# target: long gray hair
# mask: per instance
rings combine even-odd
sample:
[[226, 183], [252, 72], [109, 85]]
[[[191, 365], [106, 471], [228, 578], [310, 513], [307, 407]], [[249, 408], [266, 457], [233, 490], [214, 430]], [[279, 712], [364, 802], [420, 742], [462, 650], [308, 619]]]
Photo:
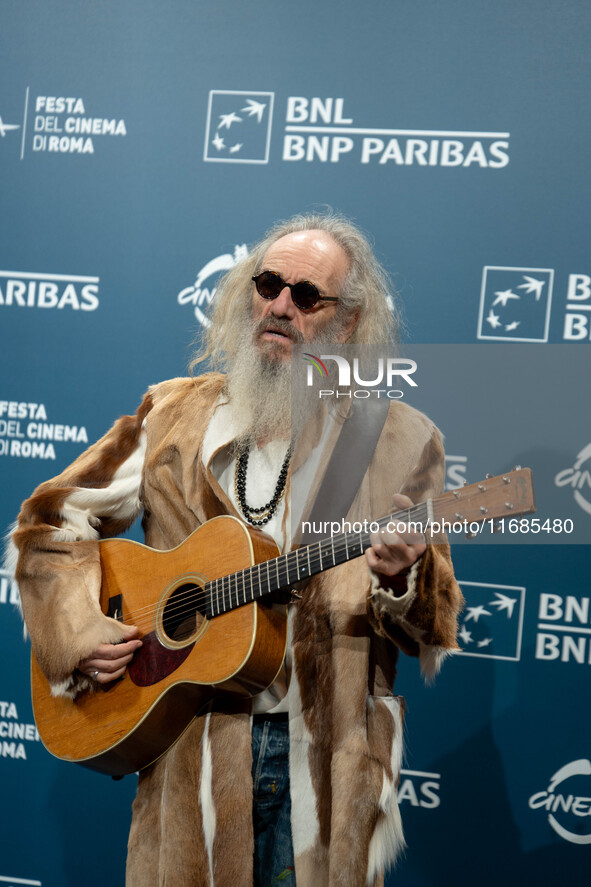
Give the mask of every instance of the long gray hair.
[[192, 370], [199, 363], [207, 359], [212, 368], [225, 370], [228, 357], [235, 349], [245, 322], [251, 318], [252, 276], [262, 270], [263, 257], [275, 242], [286, 235], [301, 231], [318, 230], [325, 232], [344, 250], [349, 260], [349, 270], [339, 293], [337, 316], [344, 320], [354, 311], [359, 311], [359, 320], [346, 344], [395, 344], [398, 340], [400, 317], [395, 294], [385, 271], [376, 258], [366, 236], [352, 223], [343, 216], [331, 211], [323, 213], [300, 214], [274, 225], [260, 242], [253, 247], [248, 256], [227, 272], [218, 284], [211, 315], [211, 325], [206, 332], [204, 345], [190, 365]]

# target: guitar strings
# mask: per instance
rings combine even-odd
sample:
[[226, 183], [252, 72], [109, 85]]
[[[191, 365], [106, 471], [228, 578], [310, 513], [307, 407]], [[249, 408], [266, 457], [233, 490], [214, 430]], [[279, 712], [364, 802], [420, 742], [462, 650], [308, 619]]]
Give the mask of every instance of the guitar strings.
[[[166, 618], [170, 619], [186, 610], [189, 601], [192, 609], [197, 610], [215, 595], [222, 600], [224, 607], [228, 598], [231, 605], [234, 595], [238, 596], [238, 579], [242, 576], [242, 594], [246, 596], [245, 579], [249, 578], [250, 582], [249, 603], [268, 593], [252, 595], [252, 582], [254, 570], [259, 574], [255, 578], [258, 583], [264, 582], [268, 585], [272, 584], [268, 566], [266, 576], [261, 577], [261, 569], [265, 569], [264, 564], [275, 563], [275, 582], [278, 578], [278, 561], [285, 560], [286, 579], [292, 569], [298, 570], [298, 553], [307, 552], [312, 571], [305, 578], [322, 571], [322, 563], [331, 557], [334, 561], [342, 554], [347, 555], [350, 548], [361, 541], [362, 551], [352, 559], [361, 556], [366, 547], [370, 547], [369, 534], [359, 533], [337, 534], [301, 549], [296, 549], [269, 561], [263, 561], [233, 573], [207, 581], [204, 586], [194, 585], [184, 589], [175, 598], [174, 591], [168, 600], [174, 599], [174, 605], [167, 607], [165, 602], [155, 606], [154, 604], [128, 612], [123, 620], [123, 624], [132, 624], [139, 628], [146, 628], [152, 626], [152, 617], [159, 609], [166, 610]], [[418, 515], [422, 513], [427, 517], [427, 503], [422, 503], [405, 512], [401, 511], [395, 512], [375, 522], [382, 529], [391, 521], [395, 519], [397, 523], [406, 523], [412, 518], [417, 522], [422, 522]], [[218, 582], [222, 582], [222, 588], [212, 588]], [[354, 536], [359, 542], [349, 541]], [[232, 587], [232, 579], [234, 579], [234, 591]], [[235, 604], [230, 610], [238, 608]], [[293, 584], [288, 581], [285, 585]], [[318, 565], [321, 569], [315, 570]]]
[[[189, 615], [187, 607], [189, 603], [196, 611], [206, 600], [219, 604], [221, 598], [222, 610], [211, 615], [216, 616], [235, 609], [280, 588], [287, 587], [291, 582], [280, 582], [278, 575], [271, 577], [271, 570], [267, 567], [267, 575], [260, 574], [265, 565], [286, 558], [286, 579], [289, 579], [288, 570], [298, 569], [297, 553], [307, 549], [299, 549], [275, 559], [254, 564], [243, 570], [206, 582], [205, 586], [197, 585], [190, 586], [177, 595], [174, 605], [165, 606], [167, 619], [173, 618], [177, 614], [183, 613]], [[338, 557], [345, 552], [345, 560], [350, 560], [347, 541], [342, 535], [325, 539], [308, 548], [311, 552], [308, 558], [311, 570], [305, 578], [309, 578], [316, 573], [329, 568], [322, 566], [325, 560], [332, 557], [337, 563], [332, 563], [331, 568], [338, 565]], [[141, 622], [148, 625], [141, 617], [145, 611], [150, 623], [158, 607], [151, 606], [130, 612], [125, 622], [129, 623], [130, 618], [139, 628]], [[357, 534], [362, 541], [363, 549], [354, 558], [360, 556], [365, 548], [370, 546], [369, 535]], [[257, 594], [253, 593], [252, 578], [262, 588], [267, 585], [267, 589]], [[250, 591], [246, 591], [246, 579], [250, 579]], [[238, 579], [242, 577], [242, 591], [238, 585]], [[221, 588], [215, 587], [218, 582], [222, 583]], [[240, 603], [240, 595], [246, 599]], [[174, 598], [171, 594], [169, 602]], [[317, 552], [312, 551], [316, 546]], [[352, 538], [349, 533], [347, 539]]]
[[[237, 584], [238, 578], [242, 576], [243, 580], [242, 594], [246, 594], [244, 584], [244, 578], [250, 574], [251, 586], [249, 597], [254, 600], [268, 593], [291, 584], [288, 580], [285, 584], [256, 595], [252, 595], [252, 577], [259, 583], [264, 582], [271, 585], [268, 567], [266, 577], [261, 577], [260, 570], [267, 564], [285, 559], [287, 564], [286, 577], [289, 570], [297, 569], [297, 552], [310, 551], [309, 558], [314, 565], [311, 572], [305, 579], [322, 570], [322, 562], [334, 555], [334, 559], [344, 553], [346, 554], [351, 546], [347, 542], [353, 535], [362, 540], [367, 540], [367, 548], [370, 544], [368, 534], [340, 534], [333, 537], [326, 538], [303, 549], [298, 549], [270, 560], [251, 565], [245, 569], [207, 581], [204, 587], [197, 585], [191, 586], [176, 596], [175, 605], [166, 608], [167, 619], [185, 609], [190, 599], [192, 605], [198, 610], [198, 604], [202, 604], [215, 595], [220, 598], [225, 606], [227, 600], [232, 604], [234, 595], [238, 596], [239, 592]], [[140, 621], [144, 613], [148, 616], [151, 623], [151, 618], [158, 608], [151, 605], [128, 613], [124, 623], [129, 624], [134, 624], [140, 627]], [[389, 515], [376, 523], [385, 526], [395, 515]], [[412, 509], [417, 514], [427, 508], [423, 504]], [[395, 512], [399, 522], [403, 520], [401, 512]], [[221, 581], [222, 587], [216, 589], [212, 586]], [[235, 609], [243, 604], [235, 604], [230, 610]], [[232, 579], [234, 579], [234, 591], [232, 587]], [[316, 566], [320, 566], [320, 570], [316, 570]], [[243, 601], [247, 603], [252, 601]]]
[[[197, 609], [204, 603], [213, 602], [213, 595], [221, 596], [224, 607], [228, 596], [231, 611], [242, 604], [233, 604], [233, 595], [238, 593], [238, 578], [242, 577], [243, 596], [245, 593], [245, 577], [249, 577], [251, 586], [250, 595], [253, 601], [269, 592], [253, 595], [252, 584], [255, 569], [258, 573], [254, 580], [261, 582], [261, 569], [265, 565], [285, 559], [287, 565], [286, 574], [287, 579], [290, 569], [298, 566], [298, 555], [307, 550], [309, 565], [313, 562], [314, 566], [304, 579], [324, 570], [323, 561], [332, 554], [333, 559], [345, 553], [345, 561], [352, 559], [347, 556], [349, 546], [347, 540], [353, 537], [363, 538], [364, 534], [350, 533], [327, 538], [301, 549], [297, 549], [273, 559], [250, 565], [246, 568], [206, 582], [204, 586], [198, 585], [192, 586], [176, 596], [174, 606], [167, 607], [164, 601], [162, 609], [166, 609], [167, 618], [174, 614], [186, 611], [188, 602]], [[382, 528], [393, 519], [404, 523], [413, 519], [428, 527], [429, 523], [429, 501], [415, 506], [405, 511], [396, 511], [375, 522]], [[152, 628], [153, 624], [152, 618], [161, 605], [151, 605], [129, 612], [123, 620], [123, 624], [134, 624], [138, 627]], [[484, 490], [481, 484], [473, 484], [462, 489], [463, 509], [473, 498], [479, 497]], [[447, 499], [453, 502], [448, 494], [430, 501], [433, 511], [437, 517], [441, 500]], [[487, 478], [487, 486], [490, 492], [502, 481], [506, 484], [506, 477]], [[476, 514], [469, 519], [478, 522], [486, 519], [481, 512]], [[269, 566], [267, 566], [267, 584], [270, 584]], [[214, 585], [221, 582], [223, 587], [214, 589]], [[285, 587], [291, 583], [287, 582], [273, 590]], [[464, 519], [463, 515], [456, 514], [455, 518]], [[234, 578], [235, 592], [232, 591], [232, 582]], [[369, 543], [369, 536], [365, 533], [365, 538]], [[221, 612], [229, 612], [225, 609]], [[485, 510], [481, 507], [480, 512]]]
[[[287, 564], [287, 571], [297, 568], [298, 553], [309, 550], [315, 566], [322, 565], [322, 561], [332, 554], [333, 550], [335, 555], [346, 554], [352, 544], [347, 544], [347, 540], [353, 536], [369, 540], [368, 534], [356, 533], [340, 534], [326, 538], [303, 549], [297, 549], [272, 559], [253, 564], [241, 570], [207, 581], [203, 590], [201, 585], [192, 586], [176, 597], [181, 601], [192, 596], [194, 592], [202, 589], [201, 594], [195, 598], [200, 602], [211, 594], [214, 583], [218, 582], [227, 583], [227, 587], [214, 591], [225, 598], [226, 594], [232, 596], [231, 579], [258, 571], [259, 575], [257, 579], [261, 582], [260, 569], [264, 564], [273, 563], [283, 560], [287, 562], [291, 560], [292, 564]], [[134, 611], [130, 611], [128, 615], [139, 616], [144, 612], [154, 613], [156, 609], [152, 604]], [[376, 522], [385, 526], [394, 515], [389, 515]], [[400, 522], [402, 512], [395, 512]], [[416, 506], [415, 510], [424, 510], [424, 506]], [[312, 549], [317, 549], [316, 553]], [[179, 584], [179, 589], [183, 585]], [[173, 613], [173, 608], [169, 611]]]

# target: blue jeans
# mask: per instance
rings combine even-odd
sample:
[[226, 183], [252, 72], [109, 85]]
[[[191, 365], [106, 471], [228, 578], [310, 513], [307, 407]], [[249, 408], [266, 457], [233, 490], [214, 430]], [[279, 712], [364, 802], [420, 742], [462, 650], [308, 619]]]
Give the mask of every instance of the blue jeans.
[[253, 814], [255, 848], [254, 855], [254, 887], [296, 887], [290, 819], [291, 811], [289, 776], [289, 730], [287, 718], [254, 719], [252, 735]]

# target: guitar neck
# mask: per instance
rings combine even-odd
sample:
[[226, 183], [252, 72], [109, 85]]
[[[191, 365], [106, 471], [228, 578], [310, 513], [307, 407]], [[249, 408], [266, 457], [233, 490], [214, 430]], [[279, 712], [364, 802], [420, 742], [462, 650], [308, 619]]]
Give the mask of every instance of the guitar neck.
[[509, 515], [514, 516], [535, 511], [535, 504], [531, 469], [518, 468], [504, 475], [489, 477], [482, 481], [447, 493], [405, 510], [396, 511], [374, 522], [355, 522], [364, 529], [334, 535], [275, 558], [207, 583], [205, 587], [206, 597], [205, 616], [210, 619], [276, 591], [287, 588], [322, 572], [361, 556], [371, 545], [370, 532], [386, 529], [390, 523], [409, 525], [411, 530], [426, 532], [436, 521], [440, 526], [445, 522], [481, 522]]
[[[256, 600], [275, 591], [291, 587], [297, 583], [362, 555], [372, 544], [369, 533], [362, 530], [334, 535], [246, 569], [207, 583], [205, 590], [207, 596], [206, 617], [211, 618]], [[390, 521], [403, 523], [412, 522], [424, 528], [428, 525], [431, 500], [404, 511], [398, 511], [371, 523], [372, 529], [385, 529]], [[365, 528], [371, 522], [367, 522], [357, 522]]]

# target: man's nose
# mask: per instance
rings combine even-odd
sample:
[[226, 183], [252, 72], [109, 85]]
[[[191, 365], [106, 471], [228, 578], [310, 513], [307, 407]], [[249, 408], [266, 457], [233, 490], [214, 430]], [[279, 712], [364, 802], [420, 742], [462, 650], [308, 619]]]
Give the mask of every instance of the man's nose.
[[288, 286], [285, 286], [281, 291], [277, 298], [271, 302], [271, 313], [278, 317], [288, 317], [289, 319], [293, 319], [297, 312], [296, 306], [294, 304], [291, 297], [291, 292]]

